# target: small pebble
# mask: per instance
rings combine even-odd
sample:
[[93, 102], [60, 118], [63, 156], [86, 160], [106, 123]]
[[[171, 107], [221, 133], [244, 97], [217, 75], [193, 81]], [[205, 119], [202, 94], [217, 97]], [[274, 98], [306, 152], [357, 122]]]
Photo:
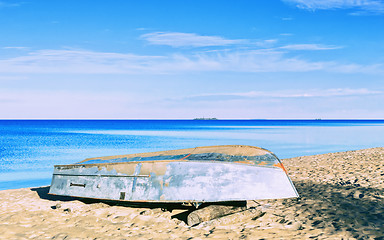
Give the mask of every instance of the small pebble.
[[71, 208], [67, 208], [62, 211], [70, 213], [72, 212]]
[[61, 208], [61, 204], [59, 203], [58, 203], [55, 205], [50, 207], [53, 209], [60, 209]]
[[292, 224], [290, 228], [292, 230], [300, 230], [302, 228], [302, 224], [300, 222], [296, 222]]
[[354, 198], [359, 199], [360, 199], [364, 197], [364, 194], [360, 191], [356, 191], [353, 196]]

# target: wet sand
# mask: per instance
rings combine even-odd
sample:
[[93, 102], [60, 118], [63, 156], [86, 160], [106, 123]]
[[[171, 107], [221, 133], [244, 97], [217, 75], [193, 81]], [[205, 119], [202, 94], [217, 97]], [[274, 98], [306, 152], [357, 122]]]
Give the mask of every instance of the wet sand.
[[292, 158], [282, 160], [301, 197], [300, 199], [249, 201], [247, 206], [251, 207], [246, 214], [239, 214], [234, 217], [226, 217], [191, 227], [184, 222], [188, 213], [189, 209], [178, 209], [164, 211], [160, 208], [171, 208], [172, 206], [151, 205], [119, 206], [110, 203], [90, 202], [82, 200], [48, 195], [49, 187], [30, 188], [0, 191], [0, 239], [205, 239], [209, 238], [216, 239], [384, 239], [384, 147], [362, 150]]

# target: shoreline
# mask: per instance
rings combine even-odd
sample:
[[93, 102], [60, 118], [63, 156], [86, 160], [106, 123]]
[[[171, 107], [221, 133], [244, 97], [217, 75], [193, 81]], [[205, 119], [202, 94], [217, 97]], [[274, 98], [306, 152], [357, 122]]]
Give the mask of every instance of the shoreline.
[[297, 190], [301, 196], [300, 200], [295, 199], [265, 200], [255, 202], [253, 207], [263, 212], [262, 216], [244, 218], [239, 221], [226, 222], [214, 221], [194, 227], [187, 226], [184, 221], [186, 209], [176, 209], [164, 212], [156, 206], [121, 206], [92, 201], [91, 202], [73, 198], [47, 195], [49, 187], [25, 188], [0, 191], [0, 239], [127, 239], [131, 238], [148, 239], [204, 239], [208, 238], [225, 239], [269, 239], [273, 238], [294, 239], [380, 239], [384, 238], [384, 173], [384, 147], [332, 153], [281, 159]]

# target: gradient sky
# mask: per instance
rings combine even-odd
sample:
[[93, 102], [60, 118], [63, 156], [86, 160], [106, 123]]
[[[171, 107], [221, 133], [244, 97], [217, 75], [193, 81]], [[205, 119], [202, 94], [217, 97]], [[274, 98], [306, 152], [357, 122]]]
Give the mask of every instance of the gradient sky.
[[117, 0], [112, 1], [78, 0], [42, 0], [12, 1], [0, 0], [0, 118], [5, 119], [33, 118], [166, 119], [205, 117], [250, 119], [279, 118], [384, 118], [384, 0], [203, 0], [143, 0], [139, 1]]

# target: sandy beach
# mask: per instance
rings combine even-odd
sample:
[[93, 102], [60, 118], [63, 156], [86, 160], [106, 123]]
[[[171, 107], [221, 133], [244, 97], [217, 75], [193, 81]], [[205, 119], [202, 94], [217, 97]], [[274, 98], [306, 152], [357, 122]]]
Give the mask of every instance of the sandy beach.
[[0, 239], [209, 239], [352, 239], [384, 239], [384, 147], [361, 150], [291, 158], [282, 161], [301, 197], [297, 199], [249, 201], [247, 214], [239, 213], [234, 217], [224, 217], [191, 227], [186, 224], [185, 220], [189, 210], [180, 208], [167, 211], [163, 211], [161, 206], [149, 205], [123, 206], [48, 195], [49, 187], [28, 188], [0, 191]]

